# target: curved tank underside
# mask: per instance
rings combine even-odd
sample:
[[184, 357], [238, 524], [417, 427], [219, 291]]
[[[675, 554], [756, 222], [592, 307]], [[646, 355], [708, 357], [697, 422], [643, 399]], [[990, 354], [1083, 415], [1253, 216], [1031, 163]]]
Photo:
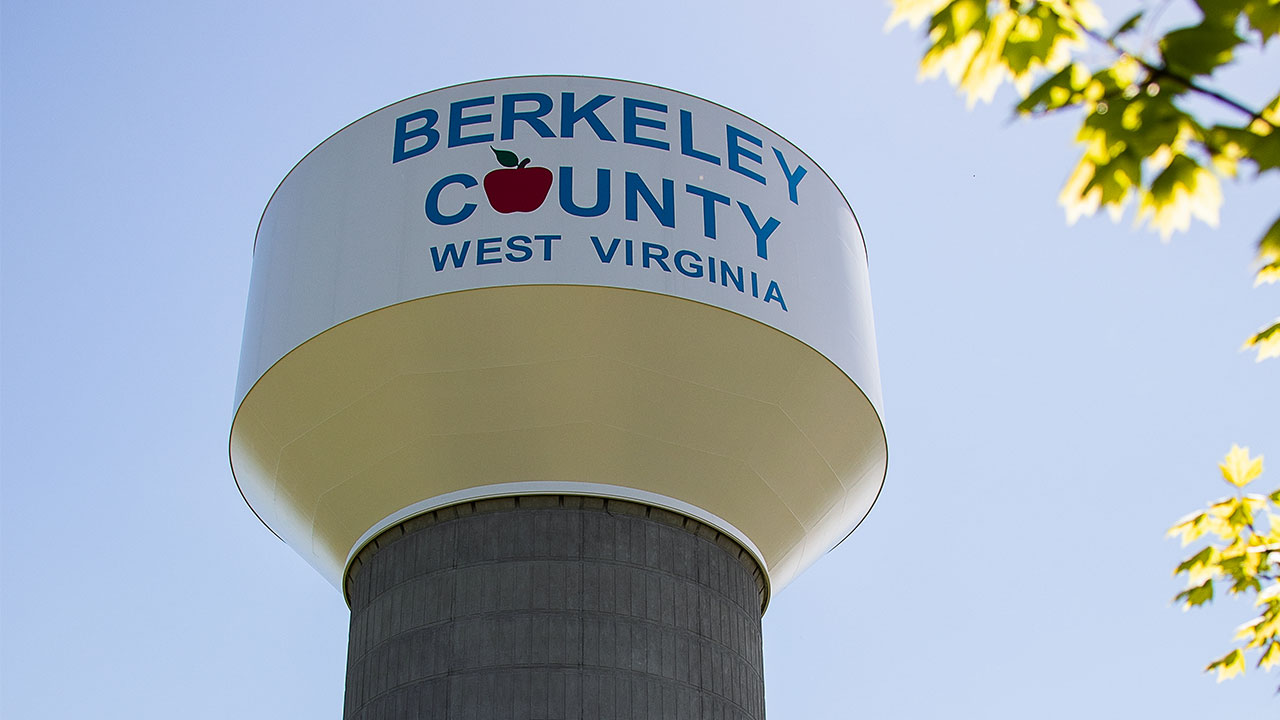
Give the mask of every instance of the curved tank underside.
[[260, 518], [337, 587], [349, 560], [371, 536], [406, 517], [465, 499], [516, 494], [575, 493], [637, 500], [691, 515], [729, 533], [756, 554], [775, 592], [848, 534], [870, 510], [884, 480], [887, 452], [881, 419], [864, 392], [828, 359], [804, 343], [755, 320], [698, 302], [639, 290], [587, 286], [537, 285], [475, 289], [404, 302], [350, 319], [303, 343], [272, 366], [252, 387], [237, 410], [231, 436], [231, 462], [241, 493]]

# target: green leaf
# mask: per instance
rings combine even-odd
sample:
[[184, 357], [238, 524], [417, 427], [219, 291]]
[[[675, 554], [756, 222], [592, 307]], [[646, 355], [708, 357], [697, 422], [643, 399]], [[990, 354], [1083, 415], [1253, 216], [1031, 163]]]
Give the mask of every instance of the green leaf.
[[515, 153], [505, 150], [500, 150], [491, 147], [499, 163], [504, 167], [513, 168], [519, 166], [519, 157]]
[[1213, 600], [1213, 579], [1208, 579], [1203, 584], [1189, 588], [1177, 594], [1174, 598], [1175, 602], [1180, 602], [1184, 603], [1184, 609], [1201, 605]]
[[1024, 114], [1040, 113], [1055, 110], [1082, 102], [1083, 98], [1082, 90], [1091, 77], [1086, 68], [1079, 64], [1073, 63], [1044, 81], [1030, 92], [1024, 100], [1017, 105], [1017, 111]]
[[1243, 673], [1245, 670], [1245, 662], [1243, 652], [1239, 649], [1234, 649], [1226, 655], [1210, 664], [1205, 668], [1205, 672], [1217, 670], [1219, 682]]
[[1200, 168], [1197, 163], [1186, 155], [1176, 155], [1170, 163], [1151, 183], [1150, 190], [1153, 197], [1157, 202], [1162, 204], [1175, 202], [1175, 193], [1178, 188], [1190, 186], [1195, 183], [1195, 171]]
[[1143, 16], [1145, 11], [1138, 11], [1121, 24], [1111, 35], [1109, 39], [1114, 40], [1121, 35], [1134, 29], [1138, 24]]
[[1218, 565], [1218, 570], [1232, 582], [1227, 591], [1232, 594], [1239, 594], [1248, 590], [1261, 591], [1261, 584], [1258, 578], [1260, 554], [1246, 552], [1221, 560]]
[[1149, 219], [1152, 228], [1158, 230], [1166, 240], [1173, 232], [1186, 230], [1193, 216], [1213, 226], [1218, 223], [1218, 213], [1222, 200], [1220, 183], [1215, 175], [1188, 156], [1179, 153], [1174, 155], [1168, 166], [1154, 178], [1148, 188], [1139, 195], [1138, 221]]
[[1280, 281], [1280, 218], [1277, 219], [1258, 242], [1256, 260], [1260, 264], [1255, 277], [1255, 287], [1264, 284], [1270, 284]]
[[1169, 537], [1181, 536], [1183, 547], [1203, 536], [1210, 528], [1210, 518], [1207, 512], [1201, 511], [1185, 516], [1166, 532]]
[[1241, 350], [1254, 348], [1258, 352], [1255, 360], [1259, 362], [1266, 359], [1280, 356], [1280, 320], [1248, 338]]
[[[1269, 587], [1266, 591], [1260, 593], [1257, 599], [1257, 604], [1271, 603], [1274, 600], [1280, 600], [1280, 583], [1275, 583]], [[1257, 622], [1261, 622], [1264, 618], [1259, 618]]]
[[1260, 127], [1264, 132], [1257, 132], [1247, 127], [1228, 126], [1220, 125], [1212, 127], [1208, 132], [1209, 143], [1213, 151], [1253, 161], [1257, 166], [1258, 172], [1261, 173], [1280, 168], [1280, 132], [1270, 130], [1259, 120], [1251, 125]]
[[1280, 94], [1277, 94], [1267, 106], [1261, 111], [1260, 116], [1263, 120], [1269, 123], [1273, 128], [1280, 129]]
[[1253, 134], [1254, 140], [1251, 148], [1249, 148], [1248, 157], [1257, 163], [1259, 173], [1280, 168], [1280, 131], [1273, 131], [1266, 135]]
[[1258, 260], [1264, 262], [1271, 262], [1280, 258], [1280, 216], [1276, 220], [1258, 242], [1257, 256]]
[[932, 27], [945, 27], [951, 36], [958, 38], [962, 37], [974, 28], [985, 29], [987, 18], [987, 3], [983, 0], [956, 0], [934, 16]]
[[1234, 578], [1230, 591], [1232, 594], [1241, 594], [1248, 590], [1256, 592], [1262, 589], [1261, 583], [1258, 578], [1250, 575], [1240, 575]]
[[1038, 67], [1046, 66], [1067, 47], [1079, 38], [1074, 25], [1064, 23], [1063, 18], [1045, 4], [1036, 4], [1030, 12], [1020, 13], [1005, 42], [1002, 54], [1009, 68], [1015, 76], [1020, 76]]
[[1276, 260], [1262, 266], [1257, 270], [1256, 275], [1255, 285], [1268, 284], [1280, 281], [1280, 260]]
[[1280, 32], [1280, 3], [1264, 0], [1254, 0], [1245, 3], [1243, 12], [1248, 21], [1249, 25], [1259, 32], [1264, 44], [1272, 37]]
[[1252, 523], [1252, 514], [1246, 505], [1242, 504], [1235, 508], [1231, 515], [1227, 519], [1228, 523], [1235, 528], [1240, 528], [1248, 525]]
[[1259, 659], [1257, 666], [1265, 671], [1269, 671], [1274, 666], [1280, 663], [1280, 641], [1272, 640]]
[[1280, 333], [1280, 321], [1258, 332], [1255, 336], [1255, 340], [1259, 341], [1268, 339], [1272, 336]]
[[1249, 156], [1257, 165], [1260, 173], [1280, 168], [1280, 131], [1274, 131], [1266, 136], [1255, 136], [1257, 139]]
[[1119, 205], [1126, 199], [1133, 188], [1141, 182], [1141, 158], [1132, 153], [1122, 152], [1107, 163], [1097, 163], [1094, 174], [1084, 190], [1086, 194], [1096, 187], [1101, 190], [1100, 201], [1102, 205]]
[[1212, 561], [1214, 550], [1212, 547], [1207, 546], [1177, 566], [1175, 570], [1175, 575], [1187, 572], [1199, 566], [1205, 565]]
[[[1231, 449], [1224, 458], [1223, 462], [1219, 464], [1219, 468], [1225, 480], [1236, 487], [1243, 487], [1262, 474], [1263, 466], [1263, 456], [1251, 457], [1248, 448], [1233, 444]], [[1239, 502], [1240, 506], [1245, 507], [1245, 503]]]
[[1219, 66], [1232, 62], [1234, 47], [1244, 42], [1231, 28], [1204, 24], [1175, 30], [1160, 40], [1159, 47], [1166, 65], [1175, 72], [1193, 75], [1209, 75]]
[[1228, 27], [1233, 27], [1240, 14], [1251, 0], [1194, 0], [1204, 16], [1205, 22]]

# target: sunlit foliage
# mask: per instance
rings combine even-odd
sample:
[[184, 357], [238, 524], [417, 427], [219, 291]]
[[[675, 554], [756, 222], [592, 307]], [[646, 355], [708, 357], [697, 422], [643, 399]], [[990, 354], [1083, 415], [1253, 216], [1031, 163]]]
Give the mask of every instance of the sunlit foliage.
[[[1157, 3], [1155, 12], [1139, 11], [1111, 28], [1092, 0], [893, 0], [888, 26], [926, 24], [926, 48], [919, 68], [922, 79], [944, 74], [971, 106], [978, 101], [990, 102], [1004, 82], [1011, 83], [1021, 96], [1015, 111], [1026, 118], [1073, 111], [1082, 119], [1076, 138], [1083, 150], [1059, 197], [1070, 223], [1104, 208], [1118, 221], [1132, 202], [1136, 224], [1151, 227], [1165, 240], [1197, 219], [1215, 227], [1223, 201], [1221, 178], [1254, 178], [1280, 170], [1280, 86], [1263, 107], [1249, 107], [1214, 86], [1215, 72], [1234, 61], [1247, 47], [1262, 48], [1280, 32], [1280, 0], [1181, 0], [1199, 12], [1197, 23], [1165, 30], [1156, 18], [1173, 0]], [[1216, 538], [1176, 568], [1189, 582], [1175, 600], [1187, 609], [1211, 601], [1216, 587], [1230, 595], [1253, 595], [1261, 615], [1238, 630], [1240, 645], [1206, 667], [1222, 680], [1244, 672], [1248, 656], [1257, 653], [1256, 666], [1266, 670], [1280, 663], [1280, 489], [1268, 495], [1243, 492], [1262, 473], [1262, 457], [1249, 457], [1248, 450], [1234, 446], [1220, 467], [1236, 494], [1182, 520], [1170, 532], [1187, 544], [1208, 536]], [[1280, 282], [1280, 221], [1278, 217], [1256, 242], [1255, 286]], [[1280, 357], [1280, 317], [1245, 340], [1244, 348], [1254, 350], [1258, 361]], [[1213, 123], [1189, 108], [1194, 100], [1231, 119]], [[1266, 68], [1256, 70], [1280, 85], [1280, 76]]]
[[[1135, 221], [1158, 231], [1163, 239], [1188, 228], [1193, 218], [1216, 226], [1223, 200], [1220, 177], [1240, 177], [1242, 169], [1254, 177], [1280, 169], [1280, 85], [1266, 106], [1253, 109], [1212, 87], [1214, 72], [1233, 61], [1244, 46], [1262, 46], [1280, 32], [1280, 0], [1195, 0], [1200, 22], [1170, 30], [1150, 41], [1155, 29], [1140, 11], [1107, 32], [1107, 22], [1092, 0], [995, 1], [981, 0], [895, 0], [887, 26], [927, 24], [927, 46], [920, 68], [922, 78], [945, 74], [972, 106], [977, 100], [990, 101], [1003, 82], [1013, 83], [1022, 97], [1015, 110], [1027, 118], [1073, 110], [1083, 118], [1076, 138], [1084, 150], [1059, 196], [1070, 223], [1105, 208], [1118, 220], [1131, 203], [1136, 204]], [[1280, 280], [1280, 221], [1279, 217], [1257, 243], [1256, 282], [1262, 284]], [[1280, 355], [1280, 320], [1249, 338], [1245, 347], [1256, 349], [1258, 360]], [[1192, 97], [1207, 100], [1229, 111], [1235, 121], [1210, 124], [1185, 108]]]
[[1260, 615], [1237, 628], [1236, 640], [1242, 644], [1208, 665], [1205, 671], [1217, 671], [1219, 681], [1244, 673], [1248, 655], [1257, 652], [1255, 666], [1267, 671], [1280, 662], [1280, 514], [1280, 488], [1269, 494], [1248, 493], [1244, 489], [1262, 474], [1263, 456], [1251, 457], [1247, 448], [1233, 447], [1219, 466], [1224, 480], [1233, 488], [1234, 494], [1180, 520], [1169, 531], [1170, 536], [1180, 537], [1184, 546], [1208, 537], [1213, 539], [1176, 567], [1175, 575], [1186, 574], [1187, 586], [1174, 599], [1186, 609], [1205, 604], [1214, 598], [1215, 590], [1231, 595], [1253, 595]]

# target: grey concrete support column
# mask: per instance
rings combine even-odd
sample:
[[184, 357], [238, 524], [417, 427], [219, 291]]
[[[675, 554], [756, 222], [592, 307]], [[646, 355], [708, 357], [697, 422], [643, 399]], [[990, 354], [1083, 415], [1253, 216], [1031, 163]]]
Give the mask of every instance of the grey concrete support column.
[[760, 611], [767, 591], [756, 561], [735, 542], [696, 520], [636, 503], [575, 496], [524, 496], [463, 503], [411, 519], [382, 533], [353, 560], [344, 587], [352, 608], [344, 719], [353, 720], [763, 720], [764, 713]]

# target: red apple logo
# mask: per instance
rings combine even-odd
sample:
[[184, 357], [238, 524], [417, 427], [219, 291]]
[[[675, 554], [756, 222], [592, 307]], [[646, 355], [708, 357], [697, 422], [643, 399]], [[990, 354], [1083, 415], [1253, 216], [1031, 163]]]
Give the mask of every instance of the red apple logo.
[[520, 160], [515, 153], [490, 147], [503, 169], [493, 170], [484, 176], [483, 185], [490, 204], [499, 213], [531, 212], [538, 209], [546, 199], [553, 181], [552, 171], [543, 167], [527, 167], [530, 158]]

